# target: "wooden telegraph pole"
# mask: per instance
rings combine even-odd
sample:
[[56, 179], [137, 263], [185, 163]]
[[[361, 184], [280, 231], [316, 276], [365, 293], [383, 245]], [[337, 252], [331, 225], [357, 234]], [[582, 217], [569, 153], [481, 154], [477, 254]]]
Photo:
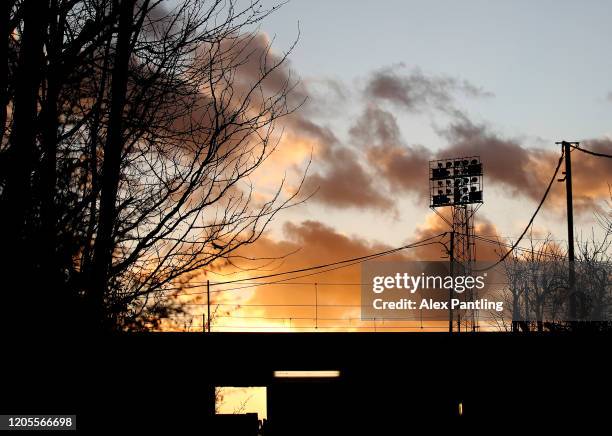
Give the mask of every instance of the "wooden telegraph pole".
[[565, 159], [565, 178], [558, 181], [565, 181], [566, 185], [567, 219], [568, 245], [569, 275], [569, 290], [570, 294], [569, 305], [569, 317], [572, 322], [577, 320], [577, 302], [575, 292], [575, 265], [574, 236], [573, 213], [572, 177], [571, 156], [571, 149], [578, 146], [580, 142], [574, 142], [562, 141], [555, 144], [562, 145]]

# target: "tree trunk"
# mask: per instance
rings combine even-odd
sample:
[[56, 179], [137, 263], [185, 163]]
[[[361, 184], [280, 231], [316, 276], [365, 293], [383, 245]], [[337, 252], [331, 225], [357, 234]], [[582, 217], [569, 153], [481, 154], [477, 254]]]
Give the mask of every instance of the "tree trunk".
[[62, 322], [69, 323], [70, 308], [70, 301], [61, 282], [61, 276], [59, 272], [61, 267], [57, 257], [57, 230], [56, 225], [57, 219], [55, 207], [55, 196], [57, 180], [58, 103], [58, 99], [61, 85], [61, 78], [58, 73], [64, 29], [64, 16], [59, 13], [58, 0], [51, 0], [50, 10], [48, 14], [49, 29], [46, 43], [47, 59], [46, 93], [42, 106], [42, 170], [38, 189], [41, 196], [41, 246], [40, 253], [41, 275], [45, 280], [47, 288], [52, 292], [48, 292], [48, 304], [57, 307], [57, 312], [63, 314], [60, 318]]
[[[32, 217], [33, 192], [32, 185], [32, 173], [36, 167], [38, 157], [36, 152], [38, 103], [43, 61], [43, 50], [46, 22], [47, 2], [27, 1], [23, 5], [23, 29], [16, 76], [12, 135], [10, 146], [5, 155], [6, 179], [5, 190], [3, 194], [1, 226], [4, 238], [3, 247], [9, 255], [5, 266], [12, 277], [19, 278], [21, 283], [18, 289], [7, 285], [4, 303], [10, 312], [17, 311], [16, 307], [22, 308], [44, 296], [44, 289], [37, 285], [38, 272], [36, 262], [26, 261], [33, 258], [32, 250], [37, 241], [31, 231], [34, 227]], [[37, 303], [27, 318], [33, 320], [29, 327], [35, 327], [43, 314], [44, 308], [36, 313]]]
[[[6, 130], [7, 112], [7, 105], [9, 100], [8, 89], [9, 72], [8, 67], [8, 62], [4, 61], [0, 63], [0, 120], [1, 132], [0, 137], [3, 138]], [[2, 38], [0, 46], [0, 59], [8, 59], [9, 38], [11, 31], [9, 28], [10, 22], [10, 14], [15, 2], [14, 0], [5, 0], [3, 3], [3, 10], [0, 19], [0, 37]]]
[[104, 305], [105, 294], [107, 289], [114, 247], [113, 232], [116, 220], [116, 200], [120, 178], [121, 155], [124, 143], [122, 132], [123, 124], [123, 113], [126, 99], [130, 53], [130, 43], [132, 35], [135, 0], [121, 0], [118, 6], [115, 1], [114, 7], [119, 7], [119, 26], [114, 64], [112, 73], [111, 96], [111, 102], [107, 138], [104, 148], [104, 158], [101, 177], [101, 192], [99, 222], [94, 251], [93, 281], [90, 296], [91, 321], [95, 323], [94, 328], [106, 328], [106, 319]]

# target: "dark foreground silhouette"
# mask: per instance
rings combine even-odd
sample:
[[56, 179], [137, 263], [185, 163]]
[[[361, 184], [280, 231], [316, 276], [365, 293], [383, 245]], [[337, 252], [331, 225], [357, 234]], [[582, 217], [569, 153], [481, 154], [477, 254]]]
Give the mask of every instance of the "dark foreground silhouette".
[[[215, 386], [268, 386], [266, 434], [398, 434], [408, 434], [410, 429], [425, 427], [433, 431], [449, 424], [463, 426], [490, 434], [499, 430], [522, 431], [529, 421], [529, 428], [551, 429], [574, 423], [588, 427], [606, 419], [610, 405], [609, 359], [605, 352], [610, 340], [609, 335], [548, 334], [544, 335], [477, 334], [473, 335], [378, 333], [267, 334], [263, 333], [161, 334], [112, 336], [102, 339], [50, 338], [41, 333], [40, 342], [11, 339], [4, 340], [2, 401], [0, 413], [43, 414], [56, 413], [77, 414], [77, 428], [81, 430], [102, 429], [106, 431], [160, 429], [180, 433], [191, 427], [200, 434], [230, 434], [231, 420], [212, 419], [213, 402], [210, 394]], [[340, 378], [323, 380], [282, 380], [273, 378], [273, 370], [340, 370]], [[463, 416], [459, 414], [459, 402], [463, 408]]]

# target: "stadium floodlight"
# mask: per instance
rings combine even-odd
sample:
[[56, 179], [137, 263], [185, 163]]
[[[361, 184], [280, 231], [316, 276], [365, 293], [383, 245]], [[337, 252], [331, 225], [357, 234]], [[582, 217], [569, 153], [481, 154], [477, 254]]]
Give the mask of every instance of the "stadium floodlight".
[[[482, 163], [479, 156], [471, 156], [448, 159], [433, 160], [429, 162], [430, 197], [430, 206], [435, 208], [448, 206], [474, 204], [483, 202], [483, 170]], [[442, 189], [445, 185], [447, 189]]]

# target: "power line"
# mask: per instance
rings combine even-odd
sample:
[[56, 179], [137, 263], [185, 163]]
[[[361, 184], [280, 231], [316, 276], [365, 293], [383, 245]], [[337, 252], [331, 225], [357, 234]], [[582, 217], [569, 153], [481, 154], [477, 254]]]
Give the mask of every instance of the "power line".
[[351, 262], [360, 263], [369, 260], [369, 259], [388, 255], [410, 248], [415, 248], [427, 241], [437, 238], [446, 234], [448, 232], [444, 232], [439, 234], [422, 240], [417, 242], [399, 247], [384, 251], [364, 256], [357, 257], [320, 265], [298, 269], [290, 271], [265, 275], [221, 282], [212, 282], [209, 284], [213, 285], [228, 284], [273, 277], [289, 274], [303, 272], [325, 268], [332, 266], [339, 265]]
[[[245, 285], [253, 286], [276, 285], [292, 285], [311, 286], [316, 284], [320, 286], [358, 286], [371, 285], [371, 283], [357, 282], [333, 282], [288, 282], [286, 281], [282, 282], [276, 281], [271, 282], [261, 282], [245, 283]], [[241, 288], [229, 288], [211, 292], [216, 292], [236, 290], [243, 289]], [[195, 293], [193, 294], [180, 294], [181, 295], [198, 295], [201, 293]], [[502, 244], [509, 247], [509, 244]], [[529, 250], [525, 248], [522, 248], [522, 250]], [[494, 240], [489, 242], [494, 243]], [[500, 283], [493, 283], [496, 284], [502, 284]]]
[[[302, 303], [290, 304], [285, 304], [269, 303], [271, 304], [259, 303], [211, 303], [212, 306], [233, 307], [239, 308], [248, 307], [307, 307], [314, 308], [315, 304]], [[348, 304], [318, 304], [317, 307], [334, 308], [353, 308], [370, 307], [370, 305]], [[206, 306], [206, 303], [181, 303], [185, 306]], [[506, 282], [495, 282], [489, 284], [506, 285], [510, 284]], [[193, 316], [198, 316], [197, 314], [193, 314]]]
[[[365, 259], [360, 261], [350, 262], [354, 259], [349, 259], [328, 264], [264, 276], [246, 278], [234, 281], [222, 282], [211, 282], [211, 285], [219, 285], [273, 276], [288, 274], [301, 271], [323, 268], [329, 265], [333, 265], [351, 262], [351, 263], [317, 272], [288, 278], [269, 282], [243, 282], [244, 286], [233, 288], [214, 290], [210, 293], [215, 293], [240, 290], [258, 286], [271, 285], [314, 285], [314, 282], [291, 282], [296, 279], [316, 275], [350, 266], [397, 251], [407, 248], [417, 248], [437, 243], [439, 242], [425, 243], [420, 243], [441, 236], [447, 233], [445, 232], [438, 235], [423, 240], [407, 246], [397, 248], [383, 252], [373, 254], [356, 259]], [[475, 238], [493, 244], [502, 246], [516, 250], [530, 252], [530, 249], [513, 245], [496, 240], [489, 239], [480, 235], [475, 235]], [[364, 285], [364, 283], [336, 283], [316, 282], [318, 285], [337, 286], [353, 286]], [[175, 290], [182, 289], [197, 288], [205, 286], [205, 282], [193, 282], [180, 288], [174, 288]], [[565, 258], [564, 256], [547, 253], [541, 253], [545, 256], [555, 258]], [[192, 292], [190, 293], [182, 293], [181, 296], [190, 295], [199, 295], [207, 292]], [[549, 240], [546, 237], [539, 240]], [[524, 236], [523, 234], [517, 242]], [[497, 235], [490, 235], [494, 237]], [[559, 241], [566, 241], [560, 239]]]
[[[303, 268], [291, 271], [241, 279], [223, 282], [210, 283], [210, 285], [217, 285], [228, 284], [278, 276], [299, 272], [310, 271], [325, 268], [324, 270], [287, 278], [265, 283], [259, 283], [236, 287], [237, 288], [222, 289], [210, 292], [213, 293], [226, 292], [250, 288], [262, 285], [278, 284], [292, 280], [317, 275], [362, 263], [366, 261], [391, 254], [409, 248], [417, 248], [434, 244], [438, 242], [426, 242], [444, 235], [446, 232], [442, 233], [411, 244], [389, 250], [355, 258], [335, 262], [311, 267]], [[181, 296], [190, 295], [196, 295], [205, 294], [206, 290], [201, 292], [196, 292], [182, 293]], [[183, 288], [195, 288], [203, 286], [201, 285], [194, 285], [190, 286], [186, 286]], [[159, 291], [168, 291], [168, 289], [163, 289]], [[326, 268], [332, 266], [334, 268]]]
[[[480, 234], [477, 236], [479, 236], [483, 238], [495, 238], [500, 239], [513, 240], [517, 238], [517, 236], [513, 235], [502, 235], [498, 234], [494, 235], [486, 235]], [[559, 238], [550, 238], [546, 237], [538, 238], [531, 237], [528, 239], [535, 241], [540, 241], [563, 242], [567, 242], [567, 239]]]
[[[395, 253], [408, 248], [417, 248], [433, 244], [438, 242], [425, 243], [428, 241], [445, 235], [448, 232], [444, 232], [411, 244], [380, 252], [358, 257], [310, 267], [278, 273], [222, 282], [210, 282], [210, 286], [228, 284], [273, 277], [300, 272], [315, 270], [337, 265], [338, 266], [321, 271], [288, 278], [266, 283], [261, 283], [255, 282], [251, 285], [235, 288], [213, 291], [210, 292], [219, 292], [242, 289], [257, 286], [261, 284], [275, 284], [300, 278], [316, 275], [362, 263], [369, 260]], [[168, 292], [174, 290], [203, 287], [207, 282], [191, 282], [191, 285], [186, 285], [180, 288], [175, 287], [170, 289], [161, 289], [157, 292]], [[194, 295], [206, 293], [207, 292], [196, 292], [192, 293], [185, 293], [180, 295]]]
[[[278, 280], [266, 283], [268, 285], [281, 284], [285, 282], [300, 278], [308, 277], [317, 275], [356, 265], [364, 262], [365, 261], [375, 259], [384, 255], [380, 255], [378, 256], [374, 256], [364, 260], [357, 261], [327, 269], [297, 276]], [[240, 290], [242, 289], [256, 287], [260, 284], [251, 284], [253, 285], [242, 286], [234, 288], [224, 289], [213, 291], [211, 293], [220, 292], [224, 292]], [[416, 248], [431, 245], [435, 243], [425, 243], [423, 244], [415, 245], [409, 248]], [[196, 293], [186, 293], [185, 295], [191, 295]]]
[[[365, 285], [369, 283], [344, 283], [340, 282], [336, 283], [316, 282], [292, 282], [292, 280], [305, 277], [316, 275], [361, 263], [363, 261], [357, 261], [352, 263], [309, 274], [268, 282], [243, 282], [244, 286], [211, 291], [211, 293], [216, 293], [233, 291], [262, 286], [271, 285], [302, 285], [307, 286], [316, 284], [324, 286], [356, 286]], [[502, 242], [489, 239], [476, 235], [476, 238], [485, 242], [510, 248], [514, 246]], [[179, 294], [180, 296], [197, 295], [201, 295], [207, 293], [204, 291], [202, 292], [192, 292]], [[433, 244], [438, 242], [421, 244], [417, 243], [413, 244], [412, 248], [416, 248]], [[547, 253], [542, 253], [542, 255], [555, 258], [564, 258], [563, 256]], [[182, 288], [197, 288], [204, 285], [193, 284]], [[521, 247], [514, 247], [515, 250], [519, 250], [527, 252], [532, 250]], [[370, 254], [370, 258], [375, 258], [385, 254], [383, 253]], [[222, 284], [220, 281], [214, 284]], [[441, 236], [443, 234], [435, 236]]]
[[[319, 285], [338, 286], [355, 286], [364, 285], [364, 283], [337, 283], [314, 282], [290, 282], [293, 280], [316, 275], [355, 265], [363, 262], [363, 261], [372, 259], [386, 255], [390, 251], [395, 251], [406, 248], [417, 248], [437, 243], [439, 242], [423, 243], [421, 241], [411, 245], [366, 256], [359, 258], [365, 260], [360, 260], [346, 264], [342, 264], [344, 262], [349, 262], [354, 259], [336, 262], [328, 265], [341, 264], [333, 268], [329, 268], [324, 270], [269, 282], [245, 282], [243, 286], [231, 288], [214, 290], [210, 293], [217, 293], [234, 291], [256, 287], [270, 285], [313, 285], [316, 283]], [[477, 235], [476, 238], [485, 242], [511, 248], [510, 252], [514, 250], [518, 250], [526, 252], [530, 252], [531, 250], [524, 248], [485, 238]], [[201, 292], [191, 292], [179, 294], [180, 296], [199, 295], [205, 294], [206, 290]], [[546, 253], [541, 253], [545, 256], [555, 258], [564, 258], [563, 256]], [[197, 288], [203, 286], [194, 284], [183, 288]], [[422, 241], [426, 241], [444, 235], [443, 233]], [[323, 265], [317, 267], [305, 268], [300, 270], [305, 270], [324, 267]], [[289, 271], [279, 274], [288, 274], [295, 271]], [[225, 282], [215, 282], [216, 286]], [[499, 262], [487, 269], [494, 268]], [[250, 280], [254, 278], [247, 278], [246, 280]], [[232, 283], [233, 281], [224, 283]]]
[[[499, 241], [488, 239], [478, 235], [473, 235], [476, 239], [493, 244], [499, 245], [508, 248], [514, 247], [510, 244]], [[566, 259], [567, 257], [562, 255], [550, 253], [542, 252], [538, 254], [548, 257], [559, 259]], [[520, 247], [516, 247], [513, 249], [526, 252], [531, 252], [534, 251], [528, 248]]]
[[[263, 285], [270, 285], [274, 284], [283, 285], [314, 285], [315, 282], [292, 282], [284, 281], [286, 282], [275, 281], [270, 282], [248, 282], [243, 284], [248, 285], [256, 285], [254, 286]], [[316, 282], [318, 285], [327, 286], [350, 286], [365, 285], [370, 283], [344, 282]]]
[[550, 181], [542, 198], [533, 214], [530, 219], [527, 225], [517, 240], [507, 252], [493, 265], [486, 268], [480, 269], [474, 269], [473, 271], [477, 272], [481, 272], [489, 270], [502, 263], [518, 246], [524, 236], [532, 225], [535, 218], [539, 212], [545, 201], [549, 193], [556, 178], [564, 158], [564, 154], [563, 149], [559, 158], [555, 171]]
[[582, 148], [578, 145], [570, 144], [571, 147], [584, 153], [595, 156], [600, 157], [608, 158], [612, 158], [612, 155], [596, 152]]
[[[329, 268], [324, 270], [302, 275], [269, 282], [244, 282], [244, 286], [211, 291], [211, 293], [217, 293], [234, 291], [262, 286], [273, 285], [301, 285], [308, 286], [316, 284], [326, 286], [361, 286], [365, 283], [336, 283], [314, 282], [292, 282], [292, 280], [312, 276], [355, 265], [364, 261], [376, 258], [387, 254], [392, 251], [396, 251], [406, 248], [416, 248], [433, 244], [439, 242], [423, 243], [420, 241], [413, 244], [395, 249], [360, 257], [357, 261], [346, 264], [342, 263], [349, 262], [354, 259], [335, 262], [327, 265], [339, 265], [333, 268]], [[485, 238], [477, 235], [476, 238], [485, 242], [511, 248], [510, 252], [514, 250], [531, 251], [528, 249], [516, 246]], [[295, 271], [303, 271], [312, 269], [325, 267], [325, 265], [280, 273], [278, 275], [291, 273]], [[206, 290], [201, 292], [195, 292], [183, 293], [178, 296], [202, 295], [206, 293]], [[546, 253], [541, 253], [546, 256], [556, 258], [562, 258], [562, 256]], [[444, 235], [444, 233], [432, 237], [422, 240], [426, 241]], [[188, 305], [206, 305], [195, 303], [182, 303]], [[495, 264], [488, 269], [492, 268], [501, 262], [501, 260]], [[201, 285], [194, 285], [190, 287], [201, 287]], [[222, 284], [220, 281], [214, 284]], [[504, 283], [495, 283], [499, 285]], [[242, 306], [246, 305], [235, 304]], [[250, 280], [251, 278], [243, 280]]]

